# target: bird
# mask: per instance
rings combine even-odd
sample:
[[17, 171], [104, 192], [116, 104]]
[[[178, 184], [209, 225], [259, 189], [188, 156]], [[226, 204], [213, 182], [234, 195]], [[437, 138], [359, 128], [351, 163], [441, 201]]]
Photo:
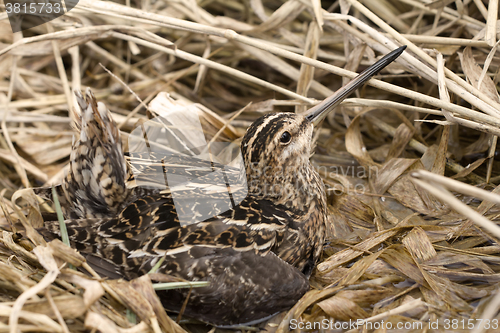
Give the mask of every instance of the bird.
[[[121, 145], [120, 133], [105, 105], [97, 101], [89, 89], [84, 97], [79, 91], [75, 92], [79, 110], [74, 127], [78, 135], [72, 145], [69, 173], [54, 189], [60, 200], [71, 245], [86, 257], [89, 264], [103, 277], [133, 279], [152, 271], [191, 281], [208, 281], [209, 285], [188, 291], [179, 289], [157, 292], [164, 306], [169, 311], [180, 312], [184, 304], [183, 315], [220, 327], [256, 324], [280, 312], [291, 308], [309, 289], [309, 278], [322, 253], [329, 221], [325, 189], [323, 182], [311, 163], [313, 130], [346, 96], [398, 57], [405, 50], [403, 46], [388, 54], [334, 94], [302, 115], [293, 113], [270, 113], [259, 118], [248, 127], [241, 144], [248, 194], [234, 207], [195, 223], [181, 224], [178, 211], [198, 208], [177, 207], [170, 190], [127, 186], [127, 181], [133, 176]], [[60, 237], [58, 222], [46, 220], [39, 232], [48, 240]], [[35, 193], [52, 201], [50, 188], [37, 188]], [[182, 173], [200, 169], [186, 168]], [[188, 163], [198, 163], [193, 158]]]

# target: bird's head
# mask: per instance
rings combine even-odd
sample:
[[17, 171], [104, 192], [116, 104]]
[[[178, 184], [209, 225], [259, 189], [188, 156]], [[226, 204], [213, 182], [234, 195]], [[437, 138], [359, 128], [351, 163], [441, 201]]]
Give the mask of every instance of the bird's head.
[[314, 170], [309, 160], [311, 152], [313, 127], [321, 122], [326, 116], [331, 111], [353, 91], [363, 84], [394, 60], [407, 48], [403, 46], [391, 52], [359, 75], [328, 98], [312, 108], [304, 115], [289, 113], [278, 113], [264, 115], [251, 124], [243, 138], [241, 148], [245, 164], [249, 192], [255, 195], [281, 203], [302, 199], [316, 195], [315, 190], [320, 187], [318, 196], [324, 196], [323, 184]]
[[247, 169], [247, 176], [258, 176], [263, 172], [272, 168], [281, 167], [294, 167], [301, 163], [308, 163], [311, 149], [311, 142], [313, 130], [313, 124], [303, 116], [291, 113], [276, 113], [265, 115], [256, 120], [248, 129], [243, 139], [241, 147]]

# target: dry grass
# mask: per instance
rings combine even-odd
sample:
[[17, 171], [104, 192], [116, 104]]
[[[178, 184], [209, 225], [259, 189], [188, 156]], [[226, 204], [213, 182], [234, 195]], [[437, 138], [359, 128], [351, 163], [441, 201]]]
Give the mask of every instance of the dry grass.
[[[456, 331], [466, 331], [470, 319], [476, 333], [488, 329], [478, 320], [498, 318], [500, 270], [499, 188], [500, 174], [496, 153], [497, 137], [500, 133], [500, 99], [496, 88], [499, 77], [497, 1], [364, 0], [324, 1], [322, 10], [319, 0], [261, 1], [147, 1], [125, 5], [92, 0], [83, 0], [63, 18], [25, 32], [12, 34], [5, 12], [0, 13], [0, 116], [1, 120], [0, 151], [0, 222], [4, 230], [0, 240], [0, 332], [74, 332], [98, 330], [105, 332], [166, 332], [197, 331], [200, 327], [178, 325], [161, 310], [147, 277], [132, 283], [98, 280], [66, 267], [85, 265], [82, 257], [56, 241], [45, 247], [33, 227], [41, 224], [36, 199], [23, 192], [12, 195], [20, 188], [58, 182], [66, 169], [72, 134], [68, 110], [73, 104], [71, 89], [92, 88], [98, 99], [106, 104], [126, 134], [145, 113], [144, 104], [164, 90], [179, 100], [200, 104], [232, 123], [224, 131], [235, 140], [255, 118], [266, 112], [283, 111], [302, 112], [340, 87], [344, 81], [398, 45], [409, 45], [404, 55], [335, 111], [317, 133], [317, 149], [312, 159], [327, 185], [332, 218], [329, 243], [311, 281], [312, 288], [291, 311], [266, 324], [267, 331], [287, 332], [291, 318], [313, 323], [326, 319], [336, 322], [361, 319], [373, 323], [413, 323], [422, 332], [438, 319], [442, 322], [428, 331], [445, 331], [445, 320], [458, 320]], [[20, 221], [26, 231], [22, 239], [16, 232]], [[136, 322], [127, 316], [127, 309], [136, 314]], [[234, 113], [252, 102], [241, 114]]]

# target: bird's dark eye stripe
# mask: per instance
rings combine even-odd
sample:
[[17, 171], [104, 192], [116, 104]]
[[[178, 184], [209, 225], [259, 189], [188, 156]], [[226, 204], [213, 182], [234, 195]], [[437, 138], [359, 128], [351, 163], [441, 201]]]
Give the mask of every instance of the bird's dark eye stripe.
[[281, 143], [289, 143], [291, 139], [291, 134], [287, 131], [286, 131], [282, 133], [280, 140]]
[[[258, 161], [262, 154], [267, 148], [269, 144], [270, 134], [278, 132], [282, 129], [285, 124], [285, 120], [289, 117], [287, 114], [280, 114], [280, 117], [277, 117], [277, 114], [268, 114], [263, 116], [257, 120], [250, 126], [245, 135], [242, 142], [249, 142], [253, 136], [255, 139], [252, 144], [252, 147], [247, 147], [243, 144], [242, 147], [243, 155], [248, 156], [249, 150], [250, 148], [252, 150], [251, 157], [249, 162], [253, 163]], [[262, 128], [262, 126], [268, 118], [277, 118], [272, 120], [269, 122]], [[278, 119], [282, 117], [283, 119]]]

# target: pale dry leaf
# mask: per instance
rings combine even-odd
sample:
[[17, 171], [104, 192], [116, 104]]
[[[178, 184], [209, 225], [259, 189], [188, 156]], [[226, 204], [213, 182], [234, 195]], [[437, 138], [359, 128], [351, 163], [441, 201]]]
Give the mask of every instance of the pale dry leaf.
[[365, 252], [382, 243], [391, 237], [392, 237], [399, 232], [395, 230], [384, 230], [386, 231], [377, 232], [370, 235], [370, 237], [358, 244], [357, 244], [355, 248], [348, 248], [344, 250], [338, 252], [331, 256], [327, 259], [320, 263], [317, 267], [319, 274], [326, 274], [330, 270], [352, 260], [353, 259], [364, 254]]
[[154, 290], [151, 283], [150, 274], [146, 274], [139, 278], [131, 281], [133, 288], [141, 294], [148, 302], [151, 306], [154, 312], [157, 317], [160, 324], [166, 332], [181, 333], [187, 332], [178, 324], [171, 319], [167, 314], [158, 296]]
[[356, 116], [352, 121], [348, 128], [345, 136], [346, 148], [349, 153], [354, 156], [359, 163], [364, 166], [367, 167], [376, 165], [368, 153], [366, 147], [363, 142], [363, 140], [360, 129], [360, 122], [362, 118], [360, 116]]
[[63, 277], [67, 281], [78, 285], [85, 289], [83, 296], [84, 304], [87, 309], [93, 304], [100, 298], [104, 295], [104, 290], [100, 282], [79, 274], [74, 274], [76, 273], [71, 274], [65, 273]]
[[378, 171], [375, 175], [374, 180], [373, 187], [376, 193], [381, 194], [385, 193], [403, 173], [407, 172], [411, 166], [415, 164], [417, 161], [416, 159], [396, 158], [392, 158], [385, 163]]
[[402, 242], [407, 250], [412, 256], [416, 262], [421, 263], [430, 259], [431, 259], [437, 255], [437, 253], [429, 239], [427, 235], [422, 228], [418, 227], [414, 227], [410, 233], [403, 238]]
[[[308, 30], [304, 55], [312, 59], [316, 59], [319, 46], [320, 38], [320, 33], [321, 29], [317, 22], [311, 22]], [[314, 80], [314, 74], [315, 70], [313, 66], [301, 64], [299, 76], [297, 83], [297, 93], [306, 96], [313, 80]], [[306, 106], [296, 106], [296, 113], [301, 113], [306, 110]]]
[[463, 54], [461, 58], [462, 67], [465, 74], [468, 80], [471, 84], [485, 93], [490, 98], [494, 101], [500, 101], [500, 98], [495, 85], [493, 81], [490, 77], [486, 75], [482, 81], [481, 86], [478, 86], [479, 80], [481, 76], [482, 70], [479, 66], [475, 60], [472, 52], [472, 48], [469, 46], [464, 49]]
[[331, 297], [316, 304], [327, 314], [331, 317], [340, 320], [344, 321], [355, 320], [368, 317], [368, 313], [361, 308], [360, 306], [350, 299], [342, 297], [336, 296]]

